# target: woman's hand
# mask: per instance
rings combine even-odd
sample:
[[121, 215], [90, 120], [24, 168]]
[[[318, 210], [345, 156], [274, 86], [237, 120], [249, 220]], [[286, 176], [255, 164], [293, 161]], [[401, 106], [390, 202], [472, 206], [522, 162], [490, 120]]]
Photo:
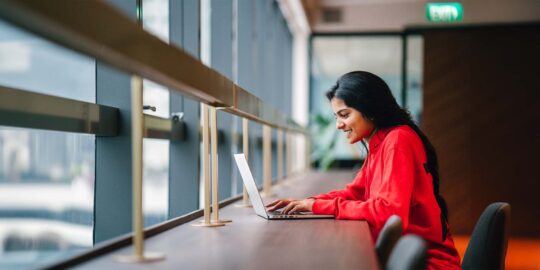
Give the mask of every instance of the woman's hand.
[[278, 199], [266, 205], [267, 211], [271, 212], [282, 208], [286, 206], [291, 203], [295, 199]]
[[268, 211], [274, 211], [283, 208], [282, 213], [284, 214], [288, 214], [300, 212], [311, 212], [314, 200], [314, 199], [295, 200], [293, 199], [279, 199], [266, 205]]

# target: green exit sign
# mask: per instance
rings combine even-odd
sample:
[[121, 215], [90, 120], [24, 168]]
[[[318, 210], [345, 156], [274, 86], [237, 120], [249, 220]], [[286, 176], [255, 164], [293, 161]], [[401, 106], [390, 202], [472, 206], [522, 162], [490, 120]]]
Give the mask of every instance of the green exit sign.
[[426, 17], [428, 21], [437, 22], [458, 22], [463, 20], [463, 8], [461, 3], [450, 2], [452, 3], [426, 3]]

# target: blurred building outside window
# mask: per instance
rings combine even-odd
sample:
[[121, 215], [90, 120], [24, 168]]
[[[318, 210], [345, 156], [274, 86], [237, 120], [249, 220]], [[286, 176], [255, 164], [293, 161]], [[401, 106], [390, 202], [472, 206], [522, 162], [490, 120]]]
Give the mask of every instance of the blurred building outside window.
[[[62, 258], [82, 249], [91, 248], [93, 240], [93, 228], [95, 148], [95, 139], [92, 135], [9, 127], [0, 127], [0, 268], [28, 268]], [[95, 60], [59, 46], [22, 30], [0, 20], [0, 85], [14, 88], [89, 102], [95, 102]]]

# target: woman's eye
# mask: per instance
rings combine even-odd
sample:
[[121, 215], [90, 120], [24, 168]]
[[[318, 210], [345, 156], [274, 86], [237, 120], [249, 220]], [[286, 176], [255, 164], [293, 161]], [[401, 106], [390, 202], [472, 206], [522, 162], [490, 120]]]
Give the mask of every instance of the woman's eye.
[[346, 114], [339, 116], [343, 119], [346, 119], [349, 115], [350, 114]]

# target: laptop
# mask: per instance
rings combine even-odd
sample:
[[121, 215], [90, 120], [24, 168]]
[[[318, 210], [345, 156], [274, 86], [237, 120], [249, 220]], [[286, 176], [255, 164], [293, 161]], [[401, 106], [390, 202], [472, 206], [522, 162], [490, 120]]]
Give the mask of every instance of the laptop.
[[282, 214], [278, 211], [274, 212], [268, 212], [265, 207], [251, 172], [248, 164], [243, 153], [241, 154], [235, 154], [234, 156], [236, 163], [241, 175], [242, 179], [250, 198], [253, 207], [257, 215], [270, 220], [283, 219], [314, 219], [331, 218], [335, 217], [332, 215], [316, 215], [310, 212], [306, 212], [291, 214]]

